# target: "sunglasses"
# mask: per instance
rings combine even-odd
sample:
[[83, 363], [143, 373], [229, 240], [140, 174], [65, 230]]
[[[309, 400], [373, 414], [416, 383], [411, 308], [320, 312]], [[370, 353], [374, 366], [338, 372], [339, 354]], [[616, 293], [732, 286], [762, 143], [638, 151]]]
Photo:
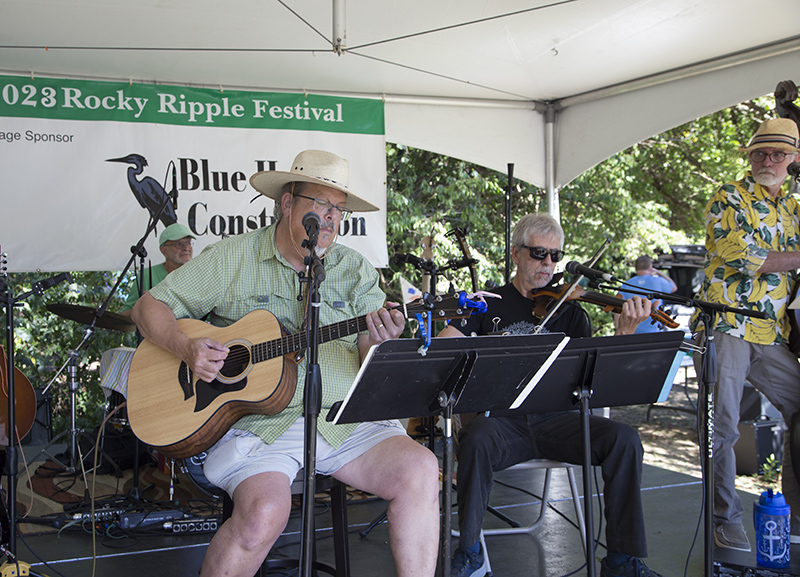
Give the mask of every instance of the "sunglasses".
[[522, 244], [520, 248], [528, 250], [531, 258], [540, 261], [544, 260], [549, 253], [552, 262], [556, 263], [564, 257], [565, 253], [563, 250], [557, 249], [549, 249], [539, 246], [532, 247]]

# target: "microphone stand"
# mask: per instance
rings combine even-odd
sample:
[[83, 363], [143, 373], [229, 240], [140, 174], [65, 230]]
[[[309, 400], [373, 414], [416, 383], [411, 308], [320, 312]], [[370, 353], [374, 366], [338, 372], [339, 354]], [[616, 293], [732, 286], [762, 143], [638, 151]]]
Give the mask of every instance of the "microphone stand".
[[325, 278], [324, 266], [316, 251], [319, 229], [313, 226], [307, 228], [308, 239], [302, 243], [310, 251], [310, 256], [304, 257], [307, 268], [306, 274], [300, 273], [300, 281], [308, 283], [306, 320], [307, 342], [307, 363], [304, 393], [304, 477], [303, 482], [304, 486], [302, 508], [302, 534], [299, 564], [299, 576], [304, 577], [311, 577], [314, 560], [313, 542], [315, 531], [314, 511], [316, 487], [315, 469], [316, 465], [316, 438], [318, 417], [321, 410], [322, 388], [320, 367], [318, 361], [319, 335], [319, 316], [320, 304], [319, 285]]
[[698, 404], [699, 415], [702, 420], [702, 444], [701, 462], [704, 492], [703, 500], [704, 506], [704, 575], [710, 577], [714, 575], [714, 477], [714, 445], [715, 395], [717, 372], [717, 362], [713, 331], [715, 315], [719, 313], [732, 313], [754, 318], [766, 319], [767, 315], [763, 312], [740, 308], [654, 291], [649, 292], [633, 289], [625, 288], [625, 292], [640, 294], [652, 299], [654, 297], [662, 300], [685, 305], [698, 309], [699, 313], [699, 322], [703, 327], [705, 335], [705, 346], [698, 349], [702, 356], [701, 364], [702, 378], [698, 380], [702, 387], [700, 397], [702, 402]]
[[[6, 448], [6, 466], [8, 470], [8, 498], [7, 507], [9, 526], [9, 540], [8, 549], [12, 556], [16, 554], [16, 500], [18, 457], [17, 446], [15, 410], [14, 339], [14, 325], [13, 312], [17, 303], [31, 294], [23, 295], [18, 299], [14, 298], [11, 288], [4, 279], [5, 275], [0, 276], [0, 292], [4, 297], [6, 311], [5, 326], [7, 345], [6, 358], [7, 366], [6, 370], [8, 394], [8, 444]], [[5, 255], [0, 255], [0, 271], [5, 271]]]
[[[7, 549], [0, 544], [0, 551], [8, 557], [10, 561], [16, 563], [17, 575], [21, 574], [20, 563], [16, 558], [16, 539], [17, 533], [16, 510], [17, 481], [19, 461], [19, 454], [17, 449], [18, 441], [16, 427], [15, 382], [15, 360], [14, 309], [24, 300], [34, 294], [41, 295], [42, 291], [60, 282], [56, 276], [50, 283], [36, 282], [32, 290], [24, 293], [15, 298], [12, 290], [6, 280], [6, 256], [4, 252], [0, 257], [0, 295], [3, 299], [6, 311], [5, 319], [6, 347], [6, 362], [8, 409], [8, 444], [5, 448], [8, 480], [7, 487], [7, 505], [9, 540]], [[71, 276], [65, 275], [72, 282]], [[25, 564], [29, 570], [29, 565]]]

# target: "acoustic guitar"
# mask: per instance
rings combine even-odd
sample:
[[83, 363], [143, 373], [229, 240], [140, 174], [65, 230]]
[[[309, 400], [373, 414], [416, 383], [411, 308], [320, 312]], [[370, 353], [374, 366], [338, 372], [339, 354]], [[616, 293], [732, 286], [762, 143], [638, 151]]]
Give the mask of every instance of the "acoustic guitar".
[[[294, 354], [307, 347], [306, 333], [289, 334], [273, 314], [264, 310], [255, 310], [228, 327], [220, 328], [197, 320], [183, 319], [178, 321], [179, 329], [192, 338], [209, 337], [224, 344], [230, 351], [221, 370], [212, 383], [195, 378], [187, 364], [164, 349], [147, 340], [140, 344], [132, 358], [127, 388], [128, 418], [134, 434], [143, 442], [171, 458], [188, 458], [209, 448], [242, 416], [253, 413], [267, 415], [278, 414], [288, 405], [296, 389], [297, 369]], [[454, 296], [427, 297], [405, 306], [405, 314], [435, 315], [437, 320], [468, 317], [471, 312], [464, 293]], [[323, 343], [367, 330], [366, 315], [325, 326], [320, 328], [319, 342]]]

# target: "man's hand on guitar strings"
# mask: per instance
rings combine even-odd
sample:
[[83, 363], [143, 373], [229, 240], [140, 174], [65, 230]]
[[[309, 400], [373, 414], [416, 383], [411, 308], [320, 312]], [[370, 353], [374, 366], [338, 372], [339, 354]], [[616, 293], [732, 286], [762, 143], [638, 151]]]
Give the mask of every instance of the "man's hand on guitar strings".
[[229, 349], [222, 344], [208, 337], [190, 339], [189, 344], [190, 349], [188, 358], [185, 359], [196, 377], [204, 381], [209, 382], [213, 381], [218, 373], [222, 368], [227, 357]]

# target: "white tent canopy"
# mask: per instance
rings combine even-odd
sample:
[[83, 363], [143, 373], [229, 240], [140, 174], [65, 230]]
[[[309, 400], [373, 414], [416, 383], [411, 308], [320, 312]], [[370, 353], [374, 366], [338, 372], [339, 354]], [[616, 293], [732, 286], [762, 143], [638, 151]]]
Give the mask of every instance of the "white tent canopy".
[[[514, 163], [516, 177], [553, 191], [602, 160], [653, 134], [744, 100], [772, 92], [780, 80], [800, 78], [799, 0], [773, 0], [763, 8], [750, 0], [575, 0], [527, 2], [520, 0], [404, 0], [396, 3], [377, 0], [230, 0], [139, 0], [133, 4], [115, 0], [4, 0], [0, 8], [0, 73], [146, 82], [213, 87], [349, 95], [385, 99], [386, 140], [456, 157], [504, 172], [508, 163]], [[343, 38], [340, 55], [334, 49], [335, 37]]]

